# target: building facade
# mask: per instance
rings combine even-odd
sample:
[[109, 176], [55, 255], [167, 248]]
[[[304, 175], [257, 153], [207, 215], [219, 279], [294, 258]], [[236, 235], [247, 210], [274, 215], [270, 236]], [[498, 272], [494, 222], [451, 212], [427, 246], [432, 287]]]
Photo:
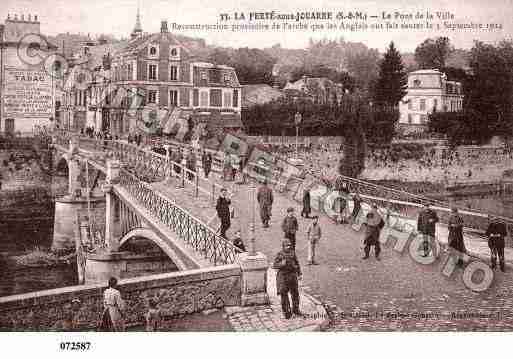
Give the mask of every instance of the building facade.
[[448, 81], [445, 74], [437, 70], [420, 70], [409, 73], [408, 78], [408, 82], [407, 93], [399, 104], [400, 117], [399, 121], [399, 125], [412, 127], [425, 128], [427, 124], [429, 114], [435, 112], [454, 112], [462, 110], [463, 100], [463, 96], [461, 83], [453, 81]]
[[4, 24], [0, 26], [0, 132], [11, 134], [20, 133], [31, 133], [38, 128], [53, 126], [53, 120], [55, 116], [56, 92], [56, 85], [58, 80], [53, 74], [51, 70], [45, 68], [57, 47], [49, 42], [40, 32], [40, 23], [37, 16], [27, 15], [8, 15]]
[[[176, 134], [178, 127], [189, 126], [186, 132], [193, 133], [195, 127], [200, 126], [204, 130], [210, 127], [239, 129], [243, 127], [240, 119], [241, 105], [241, 87], [234, 69], [230, 67], [203, 62], [190, 49], [185, 46], [172, 34], [168, 32], [167, 22], [162, 21], [160, 33], [143, 34], [140, 24], [140, 17], [138, 12], [135, 28], [128, 41], [93, 46], [78, 57], [76, 69], [70, 72], [71, 80], [68, 85], [69, 92], [66, 110], [70, 127], [77, 129], [91, 126], [97, 130], [108, 130], [114, 135], [122, 136], [146, 130], [145, 113], [151, 111], [155, 112], [159, 121], [158, 126], [164, 134]], [[89, 86], [85, 89], [77, 84], [77, 77], [84, 69], [88, 71]]]

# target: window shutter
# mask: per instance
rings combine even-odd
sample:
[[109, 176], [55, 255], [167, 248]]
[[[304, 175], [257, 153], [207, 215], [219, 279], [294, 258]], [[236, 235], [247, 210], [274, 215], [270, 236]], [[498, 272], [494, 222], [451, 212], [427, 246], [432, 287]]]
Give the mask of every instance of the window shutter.
[[162, 85], [159, 89], [159, 105], [162, 106], [168, 106], [168, 91], [167, 87], [163, 86]]

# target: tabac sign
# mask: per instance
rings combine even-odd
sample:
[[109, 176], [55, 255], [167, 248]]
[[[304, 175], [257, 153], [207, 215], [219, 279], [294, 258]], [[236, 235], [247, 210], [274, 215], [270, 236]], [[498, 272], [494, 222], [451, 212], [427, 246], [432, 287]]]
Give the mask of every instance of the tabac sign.
[[53, 104], [52, 78], [48, 73], [43, 70], [42, 71], [10, 68], [6, 68], [4, 73], [5, 77], [4, 98], [4, 116], [9, 117], [31, 117], [36, 118], [40, 117], [47, 118], [52, 116]]

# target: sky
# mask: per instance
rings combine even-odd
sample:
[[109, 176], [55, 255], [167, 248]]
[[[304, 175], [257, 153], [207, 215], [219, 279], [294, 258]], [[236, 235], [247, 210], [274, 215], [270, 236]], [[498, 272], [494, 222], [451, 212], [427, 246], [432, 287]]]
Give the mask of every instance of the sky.
[[[454, 13], [454, 19], [448, 21], [454, 23], [463, 23], [502, 24], [502, 30], [466, 30], [454, 31], [443, 29], [443, 21], [435, 21], [442, 25], [442, 30], [377, 30], [357, 31], [320, 29], [316, 31], [311, 30], [262, 32], [204, 31], [170, 31], [175, 33], [202, 38], [209, 44], [221, 46], [265, 48], [279, 43], [283, 48], [305, 48], [310, 38], [319, 39], [325, 38], [336, 39], [343, 37], [346, 41], [362, 42], [369, 47], [383, 51], [392, 39], [401, 52], [413, 52], [416, 46], [428, 37], [448, 36], [456, 48], [471, 48], [474, 40], [493, 42], [513, 38], [513, 0], [426, 0], [422, 2], [409, 0], [372, 1], [364, 0], [343, 1], [337, 0], [230, 0], [140, 0], [141, 21], [144, 32], [159, 32], [161, 20], [166, 20], [170, 23], [191, 24], [215, 24], [220, 22], [220, 14], [227, 13], [233, 18], [233, 12], [244, 13], [247, 18], [251, 12], [265, 12], [274, 11], [283, 14], [311, 11], [330, 11], [334, 13], [356, 11], [370, 15], [382, 16], [382, 12], [391, 13], [393, 17], [396, 12], [406, 14], [448, 12]], [[41, 23], [41, 33], [54, 36], [59, 33], [88, 33], [92, 36], [103, 33], [112, 34], [118, 37], [128, 37], [134, 26], [138, 4], [138, 0], [89, 0], [85, 1], [57, 0], [2, 0], [0, 11], [0, 22], [7, 18], [7, 13], [14, 14], [37, 14]], [[249, 23], [231, 20], [223, 23], [228, 25]], [[424, 22], [424, 20], [410, 20], [409, 23]], [[328, 22], [339, 24], [337, 19]], [[294, 21], [277, 21], [282, 22], [296, 23]], [[270, 25], [272, 21], [264, 22]], [[316, 23], [328, 23], [320, 21]]]

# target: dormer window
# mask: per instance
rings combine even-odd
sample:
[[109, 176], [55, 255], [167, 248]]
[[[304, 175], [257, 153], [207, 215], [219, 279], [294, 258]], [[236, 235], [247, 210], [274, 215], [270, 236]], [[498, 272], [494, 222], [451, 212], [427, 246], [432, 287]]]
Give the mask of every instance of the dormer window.
[[170, 53], [171, 57], [177, 57], [178, 55], [178, 49], [176, 48], [171, 48]]
[[158, 47], [155, 43], [155, 45], [150, 45], [148, 51], [149, 56], [152, 57], [157, 57], [158, 55]]

